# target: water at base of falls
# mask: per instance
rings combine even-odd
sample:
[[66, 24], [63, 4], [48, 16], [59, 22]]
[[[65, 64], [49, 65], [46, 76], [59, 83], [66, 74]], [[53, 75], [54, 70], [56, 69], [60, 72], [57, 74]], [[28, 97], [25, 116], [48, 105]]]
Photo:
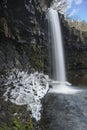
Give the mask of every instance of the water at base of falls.
[[70, 83], [66, 81], [67, 82], [62, 82], [54, 81], [49, 83], [50, 85], [51, 86], [52, 86], [49, 91], [49, 93], [54, 93], [67, 94], [68, 95], [75, 94], [82, 91], [81, 89], [76, 88], [72, 86], [71, 85]]

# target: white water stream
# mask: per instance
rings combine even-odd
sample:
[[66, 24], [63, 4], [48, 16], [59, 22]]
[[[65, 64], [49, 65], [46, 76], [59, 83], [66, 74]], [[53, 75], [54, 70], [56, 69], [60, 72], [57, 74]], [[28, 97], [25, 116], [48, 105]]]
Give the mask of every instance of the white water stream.
[[50, 10], [49, 8], [47, 14], [48, 18], [48, 22], [50, 30], [51, 36], [51, 40], [52, 46], [51, 44], [52, 48], [52, 61], [53, 59], [52, 64], [53, 62], [52, 66], [53, 72], [53, 76], [54, 80], [62, 82], [65, 82], [66, 81], [65, 70], [64, 57], [63, 50], [63, 46], [62, 37], [59, 18], [57, 11], [52, 9], [51, 7]]

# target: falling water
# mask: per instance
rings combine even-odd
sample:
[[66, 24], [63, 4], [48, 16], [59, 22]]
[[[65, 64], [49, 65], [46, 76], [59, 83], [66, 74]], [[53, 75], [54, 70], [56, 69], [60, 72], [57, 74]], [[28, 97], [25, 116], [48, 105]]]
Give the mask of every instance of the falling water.
[[49, 28], [50, 37], [51, 41], [50, 40], [51, 46], [52, 61], [53, 77], [55, 81], [52, 81], [52, 83], [49, 83], [52, 85], [52, 89], [49, 90], [49, 92], [68, 94], [74, 94], [83, 90], [79, 90], [72, 87], [72, 86], [70, 87], [71, 84], [70, 83], [66, 81], [65, 68], [64, 61], [63, 46], [61, 31], [59, 17], [57, 11], [52, 9], [51, 7], [49, 10], [48, 8], [47, 15], [47, 16]]
[[63, 45], [62, 38], [60, 24], [59, 17], [57, 11], [52, 9], [51, 7], [50, 10], [49, 8], [47, 12], [48, 22], [49, 26], [51, 35], [52, 53], [52, 62], [53, 76], [54, 80], [62, 82], [65, 82], [66, 80], [65, 72], [64, 57], [63, 51], [63, 47], [62, 43]]

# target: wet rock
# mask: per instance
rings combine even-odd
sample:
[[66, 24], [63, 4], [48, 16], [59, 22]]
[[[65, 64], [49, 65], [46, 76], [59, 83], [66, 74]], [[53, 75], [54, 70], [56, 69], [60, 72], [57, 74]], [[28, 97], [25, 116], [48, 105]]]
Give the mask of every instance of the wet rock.
[[[42, 3], [44, 3], [43, 7], [45, 4], [43, 0], [39, 1], [40, 0], [35, 1], [35, 0], [30, 1], [24, 0], [19, 0], [16, 2], [13, 0], [1, 0], [0, 11], [0, 37], [0, 58], [1, 56], [0, 63], [1, 67], [0, 68], [2, 70], [8, 71], [10, 69], [14, 68], [14, 67], [31, 71], [32, 67], [33, 68], [36, 70], [46, 70], [44, 66], [44, 62], [46, 58], [46, 52], [44, 56], [43, 54], [45, 49], [45, 53], [47, 49], [45, 47], [47, 43], [45, 42], [44, 26], [44, 12], [42, 9]], [[3, 4], [4, 4], [6, 3], [7, 8], [4, 8]]]
[[46, 95], [43, 101], [43, 110], [41, 123], [45, 130], [86, 130], [87, 128], [87, 100], [84, 98], [87, 97], [87, 90], [86, 90], [74, 95], [52, 94], [48, 94], [47, 97]]
[[[85, 74], [87, 73], [87, 59], [86, 61], [87, 54], [86, 56], [87, 48], [87, 32], [85, 32], [78, 30], [74, 27], [70, 27], [68, 24], [68, 22], [64, 20], [64, 17], [60, 17], [61, 19], [62, 34], [63, 34], [64, 47], [66, 68], [68, 79], [68, 80], [74, 84], [78, 84], [78, 82], [76, 81], [79, 77], [81, 78], [79, 79], [84, 79], [83, 85], [87, 85], [86, 81], [85, 83], [86, 80], [85, 81], [84, 76], [86, 79]], [[79, 85], [80, 84], [83, 84], [80, 81], [82, 80], [79, 80]], [[78, 78], [74, 78], [76, 75], [79, 75], [77, 76]], [[73, 81], [73, 77], [74, 79]]]

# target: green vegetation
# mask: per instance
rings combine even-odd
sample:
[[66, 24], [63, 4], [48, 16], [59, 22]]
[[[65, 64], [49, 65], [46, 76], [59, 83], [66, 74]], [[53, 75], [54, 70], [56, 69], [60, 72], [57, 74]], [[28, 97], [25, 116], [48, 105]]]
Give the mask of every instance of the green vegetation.
[[32, 55], [31, 60], [33, 66], [34, 64], [34, 68], [39, 71], [42, 70], [43, 70], [44, 64], [43, 58], [44, 58], [42, 54], [42, 50], [41, 47], [36, 47], [36, 49], [32, 48], [30, 49], [32, 49], [31, 53], [32, 51]]
[[5, 102], [3, 105], [3, 111], [5, 118], [4, 116], [2, 121], [2, 113], [0, 116], [0, 130], [33, 130], [34, 129], [32, 119], [30, 116], [30, 112], [26, 110], [26, 106], [21, 106], [23, 107], [19, 106], [15, 106], [17, 105], [10, 103], [12, 102], [7, 101], [9, 102]]
[[22, 124], [21, 122], [20, 124], [20, 120], [16, 117], [14, 117], [12, 122], [11, 126], [8, 126], [8, 125], [4, 123], [0, 123], [0, 130], [33, 130], [33, 125], [31, 117], [29, 120]]
[[27, 121], [23, 124], [22, 125], [17, 117], [14, 117], [12, 125], [13, 130], [33, 130], [33, 124], [31, 119]]

